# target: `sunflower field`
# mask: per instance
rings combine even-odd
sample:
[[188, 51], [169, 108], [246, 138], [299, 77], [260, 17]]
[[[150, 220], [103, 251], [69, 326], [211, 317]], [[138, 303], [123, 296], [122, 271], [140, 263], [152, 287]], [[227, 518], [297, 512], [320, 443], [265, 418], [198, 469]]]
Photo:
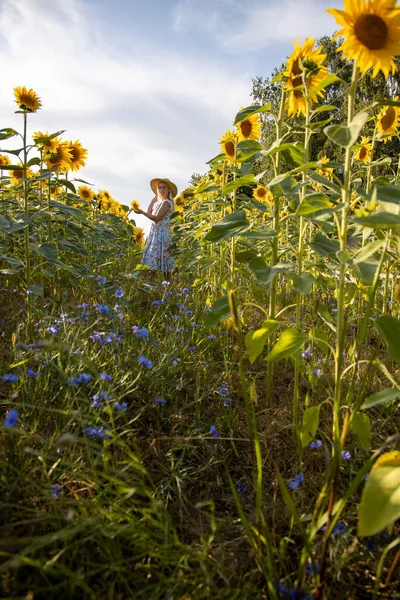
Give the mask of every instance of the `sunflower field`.
[[79, 140], [66, 140], [63, 131], [27, 134], [43, 101], [33, 89], [14, 88], [21, 129], [0, 128], [0, 510], [0, 598], [17, 600], [66, 599], [242, 600], [400, 598], [400, 75], [400, 9], [394, 0], [344, 0], [344, 10], [329, 9], [340, 28], [335, 39], [294, 41], [294, 52], [270, 80], [253, 82], [254, 105], [240, 108], [203, 175], [195, 175], [176, 199], [172, 223], [172, 247], [177, 270], [169, 280], [152, 278], [141, 261], [145, 234], [130, 217], [140, 208], [135, 199], [129, 208], [77, 176], [90, 156]]

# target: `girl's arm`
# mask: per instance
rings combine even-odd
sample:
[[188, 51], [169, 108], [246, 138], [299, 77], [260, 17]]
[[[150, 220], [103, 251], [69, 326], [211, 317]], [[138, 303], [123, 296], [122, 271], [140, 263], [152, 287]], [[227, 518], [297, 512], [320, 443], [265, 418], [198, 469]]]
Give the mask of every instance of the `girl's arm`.
[[168, 212], [170, 208], [168, 201], [164, 201], [162, 205], [159, 210], [157, 215], [153, 215], [149, 212], [141, 211], [139, 212], [148, 218], [152, 221], [156, 223], [160, 222], [165, 216]]

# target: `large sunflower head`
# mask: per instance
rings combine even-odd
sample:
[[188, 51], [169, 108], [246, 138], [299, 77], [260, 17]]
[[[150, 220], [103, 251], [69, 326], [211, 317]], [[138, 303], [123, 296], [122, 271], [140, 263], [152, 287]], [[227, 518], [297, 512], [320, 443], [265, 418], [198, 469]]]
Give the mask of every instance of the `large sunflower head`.
[[258, 114], [254, 114], [240, 122], [236, 125], [238, 133], [239, 141], [246, 140], [258, 140], [260, 136], [261, 132], [262, 123], [258, 118]]
[[[295, 48], [287, 63], [287, 69], [283, 74], [288, 78], [284, 87], [289, 92], [288, 105], [288, 116], [295, 115], [306, 114], [306, 95], [310, 95], [310, 103], [316, 102], [318, 98], [324, 96], [324, 90], [313, 93], [313, 90], [328, 76], [328, 69], [322, 64], [326, 56], [322, 51], [322, 47], [320, 46], [314, 49], [315, 38], [307, 38], [301, 47], [295, 39], [294, 44]], [[307, 85], [307, 94], [304, 88], [303, 73], [305, 74]]]
[[261, 202], [272, 204], [274, 203], [274, 197], [272, 193], [269, 189], [264, 186], [260, 185], [258, 185], [253, 191], [253, 197], [257, 200]]
[[75, 142], [69, 141], [69, 147], [71, 155], [71, 162], [70, 169], [73, 171], [78, 171], [82, 167], [86, 165], [87, 156], [88, 154], [88, 150], [82, 147], [81, 143], [77, 139]]
[[47, 146], [44, 147], [44, 159], [46, 163], [47, 168], [56, 172], [57, 174], [61, 172], [67, 172], [70, 168], [72, 157], [68, 143], [58, 141], [57, 147], [51, 147], [51, 149]]
[[144, 240], [144, 230], [141, 228], [135, 227], [134, 230], [134, 235], [135, 243], [139, 246], [141, 246], [143, 244]]
[[329, 13], [335, 17], [337, 23], [343, 27], [335, 36], [344, 36], [345, 40], [337, 50], [342, 51], [346, 59], [355, 60], [362, 74], [373, 68], [372, 77], [376, 77], [380, 69], [387, 78], [390, 72], [394, 73], [397, 69], [393, 57], [400, 54], [400, 12], [396, 5], [396, 0], [344, 0], [344, 10], [328, 9]]
[[0, 170], [1, 168], [2, 167], [7, 166], [11, 164], [11, 162], [8, 156], [6, 155], [1, 155], [0, 153]]
[[83, 185], [78, 188], [77, 192], [81, 199], [89, 202], [89, 201], [93, 200], [94, 196], [94, 193], [92, 189], [85, 185]]
[[226, 158], [230, 164], [233, 164], [236, 156], [236, 151], [237, 139], [236, 132], [227, 130], [220, 140], [221, 148], [222, 152], [225, 154]]
[[366, 163], [370, 163], [372, 156], [372, 143], [368, 137], [362, 136], [361, 141], [356, 152], [356, 159]]
[[400, 108], [393, 106], [387, 106], [382, 109], [376, 118], [377, 126], [377, 132], [388, 137], [383, 138], [383, 140], [386, 144], [386, 142], [391, 140], [393, 135], [397, 136], [398, 132], [400, 112]]
[[41, 101], [40, 99], [34, 90], [30, 89], [29, 90], [25, 87], [15, 87], [14, 90], [15, 99], [20, 109], [27, 112], [36, 112], [41, 106]]

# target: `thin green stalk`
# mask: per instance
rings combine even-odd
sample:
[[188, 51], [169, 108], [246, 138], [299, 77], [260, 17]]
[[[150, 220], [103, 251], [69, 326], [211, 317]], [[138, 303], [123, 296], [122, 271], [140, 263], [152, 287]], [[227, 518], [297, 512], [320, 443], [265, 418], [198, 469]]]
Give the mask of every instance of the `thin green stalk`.
[[[278, 263], [278, 236], [280, 224], [279, 216], [280, 202], [280, 198], [274, 197], [273, 220], [273, 228], [277, 234], [272, 240], [271, 268]], [[280, 108], [278, 118], [276, 125], [276, 137], [278, 141], [282, 136], [286, 98], [285, 90], [282, 88]], [[276, 305], [277, 283], [275, 276], [270, 285], [269, 312], [269, 318], [274, 320], [276, 312]], [[269, 361], [267, 367], [267, 407], [272, 407], [273, 362]], [[281, 152], [276, 152], [275, 159], [274, 165], [275, 169], [275, 175], [280, 174], [281, 162]], [[268, 342], [268, 348], [271, 349], [273, 341], [271, 337]]]
[[[31, 340], [33, 335], [32, 316], [32, 309], [31, 296], [28, 292], [31, 284], [31, 272], [30, 251], [29, 247], [30, 231], [29, 223], [25, 225], [24, 232], [24, 242], [25, 260], [26, 282], [27, 304], [27, 331], [29, 340]], [[25, 223], [27, 223], [29, 218], [28, 190], [27, 173], [27, 114], [24, 110], [23, 116], [24, 120], [23, 133], [23, 165], [24, 179], [23, 183], [24, 205], [24, 215]]]

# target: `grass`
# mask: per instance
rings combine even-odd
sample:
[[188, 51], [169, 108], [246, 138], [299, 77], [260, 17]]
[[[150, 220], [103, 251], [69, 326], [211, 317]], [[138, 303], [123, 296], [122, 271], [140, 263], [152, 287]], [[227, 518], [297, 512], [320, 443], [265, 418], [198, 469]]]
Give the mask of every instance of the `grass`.
[[[277, 468], [287, 484], [304, 472], [304, 483], [290, 493], [304, 527], [308, 525], [330, 461], [333, 371], [329, 359], [314, 345], [309, 359], [302, 359], [300, 389], [302, 400], [311, 406], [322, 403], [318, 435], [323, 443], [319, 449], [305, 448], [301, 460], [296, 447], [292, 422], [292, 385], [294, 368], [290, 359], [279, 362], [274, 374], [274, 401], [271, 409], [265, 408], [266, 365], [262, 355], [252, 365], [247, 361], [243, 333], [262, 322], [263, 316], [254, 308], [244, 312], [242, 333], [236, 333], [224, 322], [211, 329], [204, 326], [208, 298], [213, 301], [222, 293], [203, 281], [178, 275], [169, 286], [145, 286], [144, 280], [122, 281], [110, 266], [99, 273], [108, 279], [103, 286], [93, 278], [67, 291], [59, 302], [36, 307], [35, 348], [28, 349], [23, 334], [22, 299], [3, 292], [1, 372], [18, 374], [18, 383], [1, 383], [1, 410], [18, 409], [18, 426], [1, 430], [0, 463], [1, 528], [0, 543], [1, 598], [143, 598], [204, 599], [212, 597], [236, 599], [272, 597], [266, 569], [267, 551], [262, 522], [268, 523], [277, 573], [280, 597], [288, 597], [295, 582], [303, 545], [300, 531], [278, 488]], [[367, 541], [356, 538], [356, 519], [360, 492], [357, 488], [339, 521], [345, 525], [331, 540], [325, 597], [371, 598], [379, 557], [398, 529]], [[400, 432], [395, 405], [370, 410], [373, 425], [372, 449], [383, 447], [387, 438]], [[337, 498], [343, 496], [357, 472], [370, 455], [352, 434], [346, 446], [352, 457], [341, 464]], [[395, 598], [398, 565], [387, 585], [381, 588], [379, 598]], [[299, 597], [313, 597], [314, 577], [309, 566]], [[368, 381], [369, 394], [383, 387], [376, 368]], [[239, 370], [241, 360], [250, 397], [246, 407]], [[93, 396], [103, 391], [113, 398], [94, 409]], [[318, 533], [312, 545], [317, 564], [323, 537]], [[149, 338], [137, 338], [131, 326], [147, 327]], [[67, 381], [85, 372], [91, 381], [73, 384]], [[151, 370], [137, 364], [141, 354], [153, 362]], [[303, 315], [308, 326], [316, 319], [312, 311]], [[88, 434], [87, 427], [100, 432], [106, 439]], [[284, 318], [288, 327], [294, 315], [287, 310]], [[127, 404], [127, 410], [116, 411], [115, 402]], [[109, 305], [110, 313], [98, 311], [98, 305]], [[32, 368], [39, 375], [28, 378], [26, 368]], [[122, 298], [113, 295], [120, 286], [125, 291]], [[383, 583], [390, 567], [390, 558], [384, 568]], [[322, 370], [318, 377], [311, 375], [316, 366]], [[111, 376], [111, 382], [100, 377], [101, 372]], [[163, 397], [165, 405], [153, 401]]]

